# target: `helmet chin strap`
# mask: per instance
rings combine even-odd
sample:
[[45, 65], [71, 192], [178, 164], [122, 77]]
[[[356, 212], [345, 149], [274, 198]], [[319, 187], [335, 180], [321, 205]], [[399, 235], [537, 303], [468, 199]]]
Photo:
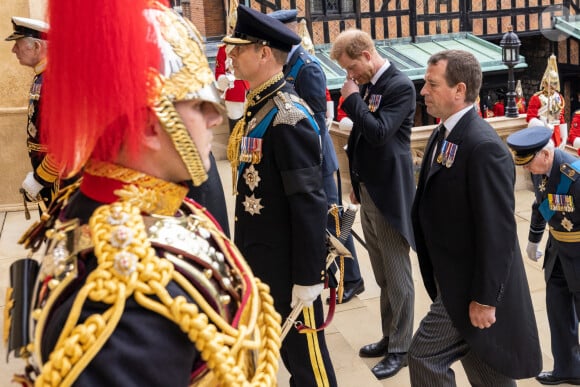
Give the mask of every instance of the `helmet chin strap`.
[[195, 144], [177, 111], [172, 101], [166, 96], [161, 96], [158, 102], [154, 108], [154, 110], [163, 128], [169, 135], [175, 147], [186, 167], [192, 180], [193, 186], [199, 186], [207, 180], [208, 176], [198, 151]]

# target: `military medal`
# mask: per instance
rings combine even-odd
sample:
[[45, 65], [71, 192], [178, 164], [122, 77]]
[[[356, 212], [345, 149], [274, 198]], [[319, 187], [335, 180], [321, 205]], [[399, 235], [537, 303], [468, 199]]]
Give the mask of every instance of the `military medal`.
[[260, 214], [261, 209], [265, 207], [260, 204], [261, 200], [261, 198], [259, 199], [255, 198], [255, 194], [251, 194], [253, 195], [249, 197], [245, 195], [245, 201], [242, 203], [244, 207], [244, 210], [252, 215], [252, 216], [256, 214]]
[[570, 212], [574, 212], [575, 208], [572, 195], [552, 194], [548, 194], [548, 198], [549, 208], [553, 211]]
[[449, 169], [453, 164], [458, 146], [457, 145], [446, 140], [444, 140], [441, 147], [441, 150], [437, 158], [437, 162], [443, 165]]
[[370, 97], [368, 107], [371, 112], [375, 112], [379, 106], [382, 98], [382, 95], [378, 94], [372, 94]]
[[458, 147], [457, 145], [450, 142], [448, 142], [448, 146], [446, 152], [446, 161], [445, 165], [448, 169], [449, 168], [453, 165], [456, 154], [457, 149]]
[[564, 216], [561, 222], [562, 227], [568, 231], [569, 232], [571, 232], [573, 228], [574, 225], [573, 224], [566, 216]]
[[247, 184], [251, 191], [253, 191], [258, 185], [261, 180], [261, 179], [258, 174], [258, 172], [254, 167], [253, 165], [250, 165], [244, 172], [243, 176], [245, 180], [246, 185]]
[[538, 186], [538, 190], [541, 192], [545, 192], [546, 188], [547, 178], [545, 175], [542, 179], [542, 180]]
[[242, 137], [241, 141], [239, 161], [243, 163], [249, 163], [256, 164], [260, 163], [262, 155], [262, 138]]

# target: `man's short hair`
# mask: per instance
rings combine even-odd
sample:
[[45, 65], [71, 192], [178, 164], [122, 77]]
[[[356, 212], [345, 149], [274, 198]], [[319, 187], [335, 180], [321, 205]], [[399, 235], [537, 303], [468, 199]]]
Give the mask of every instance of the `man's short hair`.
[[480, 64], [474, 55], [466, 51], [460, 50], [445, 50], [432, 55], [428, 61], [428, 65], [434, 65], [443, 60], [447, 61], [445, 76], [447, 85], [451, 87], [456, 85], [461, 82], [465, 83], [466, 87], [466, 91], [465, 98], [466, 102], [474, 103], [478, 97], [482, 82], [482, 73]]
[[361, 56], [363, 51], [367, 51], [371, 52], [375, 51], [375, 47], [374, 42], [368, 33], [357, 29], [349, 29], [340, 33], [334, 41], [330, 55], [331, 59], [337, 61], [345, 53], [350, 59], [355, 59]]

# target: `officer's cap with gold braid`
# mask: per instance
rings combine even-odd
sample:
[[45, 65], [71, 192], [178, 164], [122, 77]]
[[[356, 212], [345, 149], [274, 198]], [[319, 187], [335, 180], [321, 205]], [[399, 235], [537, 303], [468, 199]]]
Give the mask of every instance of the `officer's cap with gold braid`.
[[239, 5], [237, 9], [237, 21], [234, 30], [231, 35], [226, 36], [223, 40], [224, 43], [231, 45], [245, 45], [255, 43], [265, 45], [287, 52], [291, 50], [293, 45], [299, 44], [301, 40], [298, 35], [291, 31], [281, 22], [267, 15], [246, 6]]
[[514, 156], [514, 161], [516, 165], [522, 166], [530, 163], [538, 152], [546, 146], [552, 135], [552, 131], [546, 127], [540, 126], [535, 126], [518, 131], [512, 134], [507, 137], [507, 143], [511, 150]]
[[208, 101], [220, 106], [220, 99], [214, 85], [214, 77], [204, 54], [201, 36], [193, 25], [160, 2], [144, 0], [110, 0], [105, 8], [100, 2], [87, 2], [79, 0], [51, 1], [48, 8], [51, 25], [51, 40], [48, 61], [51, 65], [46, 69], [43, 90], [43, 139], [64, 168], [63, 173], [69, 175], [79, 171], [90, 158], [101, 161], [114, 161], [121, 146], [134, 156], [152, 110], [169, 134], [189, 171], [195, 185], [201, 184], [207, 176], [195, 145], [173, 105], [175, 101], [196, 100]]

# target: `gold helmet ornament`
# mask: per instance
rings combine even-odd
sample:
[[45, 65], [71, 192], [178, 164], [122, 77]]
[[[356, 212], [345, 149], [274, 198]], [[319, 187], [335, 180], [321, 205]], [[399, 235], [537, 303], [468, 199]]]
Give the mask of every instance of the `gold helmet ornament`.
[[[56, 24], [51, 30], [51, 47], [47, 56], [51, 64], [46, 72], [43, 92], [45, 96], [42, 115], [45, 141], [69, 175], [76, 174], [90, 158], [99, 161], [114, 161], [122, 145], [133, 155], [152, 111], [168, 133], [188, 170], [195, 185], [200, 185], [208, 178], [194, 142], [174, 107], [173, 102], [196, 99], [211, 102], [222, 109], [214, 78], [205, 55], [201, 36], [193, 24], [159, 2], [144, 0], [114, 0], [108, 8], [98, 4], [89, 5], [79, 0], [73, 0], [79, 7], [67, 2], [67, 7], [54, 0], [49, 6], [49, 17]], [[81, 13], [75, 18], [70, 15], [73, 9]], [[87, 63], [98, 63], [98, 66], [87, 66]]]
[[556, 57], [553, 53], [548, 59], [548, 63], [541, 81], [541, 90], [545, 92], [551, 93], [555, 91], [560, 91], [560, 84]]
[[301, 19], [301, 20], [298, 24], [298, 35], [301, 37], [302, 41], [301, 43], [308, 53], [313, 54], [311, 55], [315, 54], [314, 45], [310, 35], [307, 26], [306, 21], [305, 19]]
[[232, 33], [235, 27], [237, 19], [237, 10], [238, 4], [239, 6], [238, 0], [230, 0], [229, 3], [229, 8], [228, 12], [227, 17], [228, 35]]
[[517, 84], [515, 89], [516, 97], [520, 98], [523, 97], [523, 90], [521, 82], [521, 80], [519, 80], [518, 79]]

